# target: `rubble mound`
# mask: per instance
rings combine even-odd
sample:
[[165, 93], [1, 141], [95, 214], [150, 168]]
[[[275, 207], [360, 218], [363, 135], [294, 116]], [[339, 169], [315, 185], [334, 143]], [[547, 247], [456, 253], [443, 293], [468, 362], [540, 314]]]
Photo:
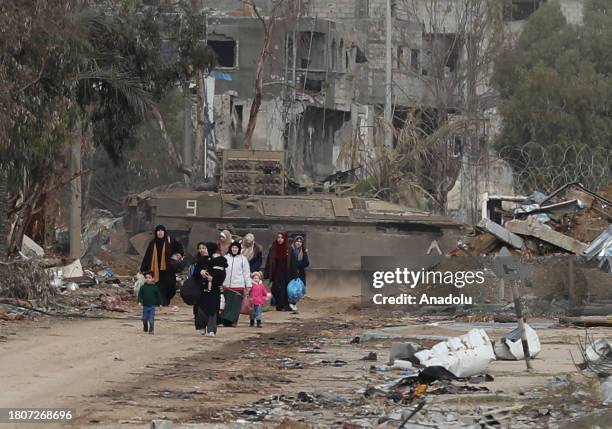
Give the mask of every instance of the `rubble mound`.
[[36, 301], [38, 305], [46, 307], [50, 304], [55, 294], [55, 289], [51, 286], [48, 274], [40, 263], [35, 260], [17, 260], [5, 263], [0, 263], [0, 297], [13, 298], [28, 301]]

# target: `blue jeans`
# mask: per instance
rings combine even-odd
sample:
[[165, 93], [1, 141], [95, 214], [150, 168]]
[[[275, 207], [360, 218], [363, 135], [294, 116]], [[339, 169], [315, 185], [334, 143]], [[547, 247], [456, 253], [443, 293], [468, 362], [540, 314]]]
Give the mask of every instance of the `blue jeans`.
[[153, 322], [155, 318], [155, 306], [143, 306], [143, 315], [142, 320], [145, 321], [149, 321]]
[[251, 320], [257, 320], [261, 322], [263, 310], [262, 312], [263, 305], [254, 304], [253, 307], [253, 309], [251, 315]]
[[155, 330], [155, 306], [153, 305], [148, 305], [147, 307], [143, 306], [142, 309], [142, 320], [145, 324], [145, 326], [146, 326], [148, 321], [148, 327], [144, 327], [146, 331], [147, 330], [152, 333], [154, 328]]

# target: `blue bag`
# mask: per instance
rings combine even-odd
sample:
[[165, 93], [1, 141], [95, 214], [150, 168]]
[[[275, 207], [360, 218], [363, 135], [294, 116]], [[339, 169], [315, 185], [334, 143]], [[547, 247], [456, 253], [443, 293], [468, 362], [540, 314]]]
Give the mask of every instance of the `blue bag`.
[[194, 263], [189, 266], [188, 273], [188, 277], [193, 277], [193, 276], [195, 273], [196, 268], [196, 264]]
[[304, 295], [304, 285], [303, 281], [299, 278], [295, 278], [288, 283], [287, 288], [288, 301], [293, 304], [296, 304]]

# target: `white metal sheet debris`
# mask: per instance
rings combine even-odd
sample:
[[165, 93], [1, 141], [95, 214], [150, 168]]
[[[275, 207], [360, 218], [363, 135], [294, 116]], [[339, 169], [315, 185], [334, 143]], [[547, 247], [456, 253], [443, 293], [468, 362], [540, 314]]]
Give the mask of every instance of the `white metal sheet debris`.
[[491, 361], [495, 360], [495, 355], [491, 341], [485, 331], [481, 329], [473, 329], [463, 336], [450, 338], [446, 341], [434, 345], [431, 349], [422, 351], [415, 353], [415, 357], [419, 360], [420, 364], [427, 366], [442, 366], [457, 377], [467, 377], [483, 373], [486, 369]]
[[[504, 360], [519, 360], [524, 359], [524, 353], [522, 344], [520, 328], [518, 327], [507, 334], [494, 344], [494, 349], [497, 359]], [[537, 356], [541, 350], [539, 338], [535, 330], [525, 323], [525, 328], [530, 357], [533, 358]]]

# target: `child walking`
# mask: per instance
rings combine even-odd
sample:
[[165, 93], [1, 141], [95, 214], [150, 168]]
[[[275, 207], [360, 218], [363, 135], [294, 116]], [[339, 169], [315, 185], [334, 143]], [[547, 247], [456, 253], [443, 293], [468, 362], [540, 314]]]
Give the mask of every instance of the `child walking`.
[[262, 327], [262, 311], [267, 295], [267, 290], [261, 280], [263, 276], [261, 272], [255, 272], [251, 274], [252, 280], [252, 285], [249, 292], [249, 296], [251, 300], [253, 305], [253, 309], [250, 316], [250, 325], [252, 328], [255, 324], [255, 321], [257, 321], [257, 327], [260, 328]]
[[145, 277], [145, 284], [141, 286], [138, 296], [139, 305], [143, 307], [143, 314], [142, 318], [143, 324], [143, 331], [153, 335], [154, 333], [155, 306], [161, 306], [162, 300], [160, 292], [154, 280], [154, 274], [151, 270], [144, 273]]

